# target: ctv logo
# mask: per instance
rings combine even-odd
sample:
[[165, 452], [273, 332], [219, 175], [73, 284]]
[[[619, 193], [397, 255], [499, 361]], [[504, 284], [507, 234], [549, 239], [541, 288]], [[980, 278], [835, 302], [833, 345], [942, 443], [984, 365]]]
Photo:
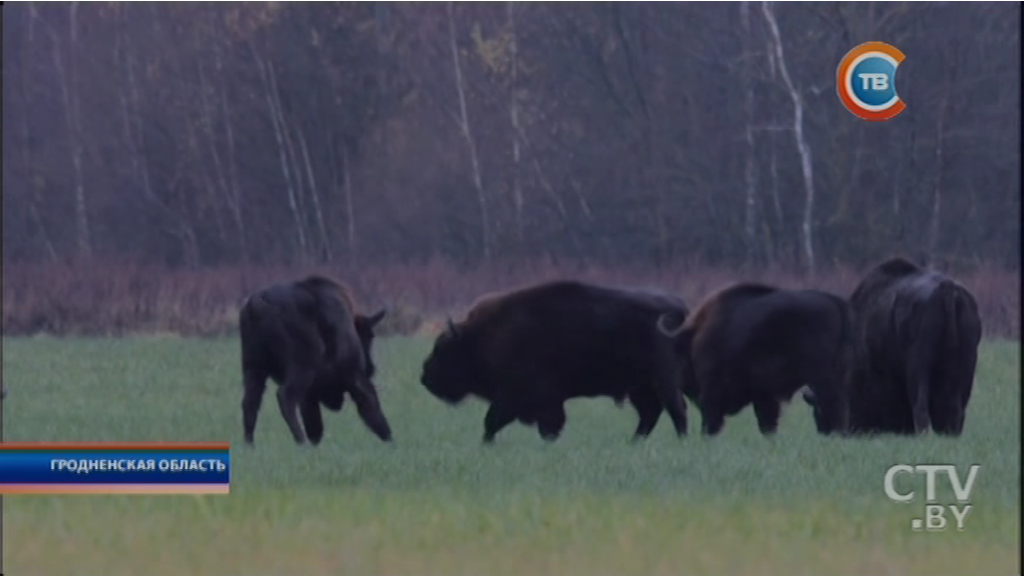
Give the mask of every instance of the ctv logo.
[[856, 47], [849, 51], [840, 62], [836, 73], [837, 94], [844, 105], [851, 113], [865, 120], [880, 121], [891, 119], [906, 109], [906, 105], [897, 94], [895, 77], [898, 68], [905, 58], [904, 54], [896, 48], [888, 44], [880, 42], [867, 42]]
[[[925, 474], [925, 495], [924, 518], [912, 518], [911, 525], [913, 531], [944, 531], [949, 523], [946, 516], [947, 510], [956, 524], [957, 530], [963, 531], [965, 521], [973, 506], [969, 504], [980, 465], [970, 465], [966, 480], [961, 480], [959, 473], [954, 465], [912, 465], [898, 464], [889, 468], [884, 477], [884, 490], [890, 500], [900, 503], [912, 503], [916, 496], [913, 490], [902, 492], [897, 491], [895, 479], [898, 474]], [[940, 473], [944, 475], [958, 504], [940, 504], [936, 496], [936, 481]]]

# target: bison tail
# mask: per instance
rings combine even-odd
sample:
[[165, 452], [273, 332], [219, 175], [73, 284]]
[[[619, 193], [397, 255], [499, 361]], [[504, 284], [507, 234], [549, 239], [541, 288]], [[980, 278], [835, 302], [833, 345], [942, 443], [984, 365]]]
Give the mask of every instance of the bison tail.
[[[672, 338], [679, 336], [683, 332], [685, 325], [685, 316], [679, 319], [677, 315], [667, 312], [660, 315], [657, 321], [657, 329], [665, 336]], [[672, 321], [673, 317], [677, 320], [675, 328], [669, 327], [668, 323]]]

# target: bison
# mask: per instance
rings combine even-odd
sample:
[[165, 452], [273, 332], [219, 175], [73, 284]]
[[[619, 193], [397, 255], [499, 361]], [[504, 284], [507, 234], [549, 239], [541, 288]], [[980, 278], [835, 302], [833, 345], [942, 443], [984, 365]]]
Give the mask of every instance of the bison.
[[[943, 274], [923, 269], [900, 256], [878, 264], [856, 287], [849, 300], [856, 318], [857, 360], [851, 382], [850, 432], [861, 434], [915, 434], [931, 429], [940, 434], [958, 436], [962, 433], [966, 409], [972, 390], [982, 329], [976, 301], [967, 289]], [[814, 409], [816, 419], [827, 418], [819, 413], [817, 395], [808, 391], [803, 397]]]
[[620, 407], [627, 398], [640, 416], [633, 440], [648, 436], [666, 408], [680, 436], [686, 433], [685, 405], [677, 386], [658, 387], [657, 336], [653, 323], [663, 314], [684, 318], [689, 310], [681, 299], [655, 292], [604, 287], [573, 280], [558, 280], [481, 298], [472, 308], [463, 322], [448, 321], [446, 330], [438, 336], [422, 370], [421, 384], [435, 397], [453, 406], [472, 395], [491, 403], [484, 420], [483, 443], [491, 444], [498, 432], [515, 420], [528, 425], [536, 424], [540, 437], [549, 442], [558, 438], [566, 422], [564, 404], [569, 398], [610, 396]]
[[[320, 443], [324, 430], [320, 406], [336, 412], [342, 408], [345, 392], [355, 402], [360, 417], [370, 430], [383, 441], [391, 441], [392, 434], [371, 379], [375, 372], [371, 351], [375, 326], [385, 315], [385, 308], [369, 316], [355, 313], [352, 300], [344, 286], [330, 279], [313, 275], [298, 281], [274, 285], [252, 294], [242, 306], [239, 320], [244, 390], [242, 405], [245, 442], [251, 446], [257, 419], [268, 376], [278, 384], [277, 397], [281, 412], [297, 444], [303, 444], [307, 437], [314, 446]], [[300, 413], [305, 431], [299, 422]]]
[[698, 406], [702, 416], [702, 431], [705, 436], [715, 436], [723, 428], [725, 419], [752, 403], [761, 434], [770, 435], [776, 432], [783, 400], [788, 402], [800, 388], [808, 384], [821, 399], [822, 413], [829, 415], [818, 423], [818, 431], [823, 434], [845, 432], [846, 398], [846, 368], [852, 357], [853, 327], [850, 309], [844, 299], [832, 294], [816, 290], [787, 290], [756, 283], [740, 283], [726, 287], [711, 295], [683, 322], [671, 327], [669, 317], [658, 318], [658, 330], [671, 341], [666, 362], [675, 368], [661, 372], [675, 380], [686, 396]]

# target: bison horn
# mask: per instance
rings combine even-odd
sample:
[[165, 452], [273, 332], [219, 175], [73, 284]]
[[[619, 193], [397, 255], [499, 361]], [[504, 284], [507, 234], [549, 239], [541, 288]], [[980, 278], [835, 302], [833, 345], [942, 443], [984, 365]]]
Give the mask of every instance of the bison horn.
[[657, 327], [661, 333], [670, 338], [674, 338], [683, 332], [685, 321], [679, 323], [679, 325], [675, 328], [669, 328], [666, 324], [667, 319], [670, 315], [667, 312], [658, 318]]
[[816, 399], [812, 390], [805, 390], [802, 394], [803, 400], [809, 405], [813, 407], [816, 406]]
[[381, 321], [387, 312], [387, 307], [382, 308], [368, 318], [368, 322], [370, 326], [374, 326]]
[[446, 321], [447, 329], [453, 336], [458, 336], [458, 330], [453, 322], [449, 316]]

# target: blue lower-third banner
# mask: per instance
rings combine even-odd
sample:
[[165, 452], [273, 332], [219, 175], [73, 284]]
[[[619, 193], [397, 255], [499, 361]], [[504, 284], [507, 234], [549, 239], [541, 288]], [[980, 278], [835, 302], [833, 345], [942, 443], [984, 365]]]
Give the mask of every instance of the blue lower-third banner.
[[66, 443], [18, 442], [0, 444], [0, 494], [228, 494], [230, 481], [230, 449], [228, 443]]

